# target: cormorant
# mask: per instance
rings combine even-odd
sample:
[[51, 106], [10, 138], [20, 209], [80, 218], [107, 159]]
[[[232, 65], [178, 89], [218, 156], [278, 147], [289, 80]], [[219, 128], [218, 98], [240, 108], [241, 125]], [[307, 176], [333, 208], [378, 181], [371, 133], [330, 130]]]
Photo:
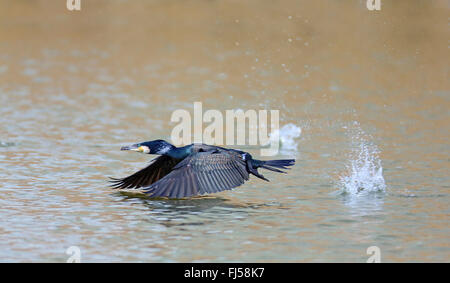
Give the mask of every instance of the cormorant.
[[264, 176], [258, 173], [257, 169], [262, 168], [281, 173], [287, 173], [278, 169], [284, 169], [295, 164], [295, 159], [275, 160], [264, 161], [253, 159], [249, 153], [238, 150], [203, 144], [192, 144], [182, 147], [177, 147], [163, 140], [154, 140], [122, 147], [121, 150], [129, 150], [143, 153], [160, 155], [147, 167], [129, 176], [121, 179], [112, 179], [112, 187], [116, 189], [123, 189], [140, 188], [152, 197], [182, 198], [218, 192], [238, 187], [248, 180], [250, 174], [269, 182]]

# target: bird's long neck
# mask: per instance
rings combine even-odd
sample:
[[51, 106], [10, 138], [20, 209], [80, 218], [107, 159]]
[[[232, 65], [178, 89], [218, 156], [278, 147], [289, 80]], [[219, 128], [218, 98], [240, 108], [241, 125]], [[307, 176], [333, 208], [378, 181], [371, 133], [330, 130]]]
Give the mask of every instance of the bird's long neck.
[[165, 155], [169, 156], [176, 159], [183, 159], [190, 155], [192, 151], [192, 145], [188, 145], [188, 146], [181, 147], [177, 147], [173, 146]]

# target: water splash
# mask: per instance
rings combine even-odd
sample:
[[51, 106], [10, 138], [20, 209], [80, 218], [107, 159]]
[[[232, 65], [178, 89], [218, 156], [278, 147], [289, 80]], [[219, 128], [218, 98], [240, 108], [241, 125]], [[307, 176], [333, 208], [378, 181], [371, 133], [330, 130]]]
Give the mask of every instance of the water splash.
[[356, 133], [351, 133], [352, 143], [352, 151], [350, 155], [350, 162], [346, 167], [346, 172], [339, 177], [339, 186], [343, 194], [358, 195], [379, 192], [385, 192], [386, 188], [386, 184], [383, 175], [383, 170], [379, 156], [379, 148], [369, 140], [369, 136], [364, 133], [359, 127], [359, 123], [355, 122], [356, 127]]
[[276, 132], [270, 134], [270, 142], [274, 142], [275, 137], [279, 135], [280, 147], [280, 151], [283, 153], [288, 153], [297, 152], [298, 147], [298, 143], [294, 140], [300, 137], [301, 133], [301, 128], [292, 123], [290, 123], [285, 125], [278, 130], [277, 129], [278, 135], [276, 133]]

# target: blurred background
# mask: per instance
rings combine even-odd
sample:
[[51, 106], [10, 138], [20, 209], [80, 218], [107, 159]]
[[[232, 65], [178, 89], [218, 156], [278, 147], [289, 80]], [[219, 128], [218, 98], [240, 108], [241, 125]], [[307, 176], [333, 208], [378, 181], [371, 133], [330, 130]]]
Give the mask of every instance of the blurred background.
[[[69, 11], [63, 0], [0, 0], [0, 217], [0, 261], [66, 261], [66, 248], [74, 245], [80, 247], [83, 261], [367, 261], [366, 248], [374, 245], [380, 248], [382, 261], [449, 261], [449, 96], [449, 2], [442, 0], [381, 0], [381, 11], [368, 11], [365, 0], [272, 1], [260, 0], [237, 1], [201, 0], [177, 1], [81, 0], [81, 11]], [[121, 145], [160, 138], [169, 139], [174, 124], [170, 122], [171, 113], [178, 108], [192, 111], [194, 101], [203, 102], [203, 109], [279, 109], [284, 147], [278, 158], [295, 157], [298, 164], [286, 175], [266, 174], [271, 184], [254, 180], [236, 190], [193, 200], [154, 200], [113, 192], [107, 186], [107, 176], [122, 177], [146, 165], [148, 156], [119, 152]], [[259, 148], [245, 147], [257, 157]]]

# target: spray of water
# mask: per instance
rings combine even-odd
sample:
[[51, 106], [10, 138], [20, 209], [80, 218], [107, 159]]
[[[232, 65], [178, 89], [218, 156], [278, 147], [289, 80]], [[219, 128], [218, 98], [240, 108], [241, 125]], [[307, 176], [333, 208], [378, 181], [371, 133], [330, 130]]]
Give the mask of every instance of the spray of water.
[[[278, 130], [278, 134], [280, 145], [280, 149], [281, 153], [293, 153], [297, 152], [298, 148], [298, 144], [295, 140], [300, 137], [301, 133], [301, 128], [292, 123], [290, 123], [285, 125]], [[270, 136], [271, 142], [277, 135], [273, 133]]]
[[339, 177], [339, 186], [344, 194], [356, 195], [360, 195], [377, 192], [385, 192], [386, 186], [383, 174], [383, 170], [379, 156], [379, 150], [377, 146], [371, 142], [370, 136], [366, 135], [360, 128], [358, 123], [355, 121], [356, 130], [352, 130], [350, 134], [352, 141], [352, 150], [350, 154], [350, 159], [349, 163], [346, 167], [346, 171]]

